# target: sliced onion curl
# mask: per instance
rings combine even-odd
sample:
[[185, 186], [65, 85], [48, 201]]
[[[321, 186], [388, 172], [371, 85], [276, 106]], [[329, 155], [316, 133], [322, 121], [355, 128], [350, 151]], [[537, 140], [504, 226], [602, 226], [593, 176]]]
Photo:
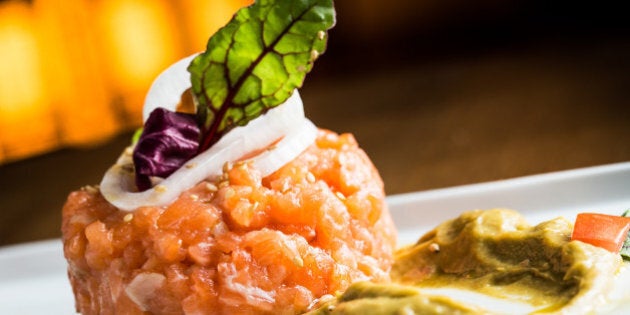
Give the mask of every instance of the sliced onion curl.
[[138, 193], [135, 184], [131, 148], [127, 148], [112, 167], [107, 171], [100, 184], [101, 193], [112, 204], [122, 210], [131, 211], [143, 206], [164, 206], [170, 204], [184, 191], [206, 179], [212, 180], [221, 175], [223, 166], [227, 162], [235, 162], [254, 152], [263, 152], [249, 159], [258, 170], [266, 177], [294, 159], [316, 140], [317, 129], [309, 120], [304, 117], [302, 102], [296, 90], [285, 103], [270, 110], [265, 114], [253, 120], [244, 126], [234, 128], [226, 134], [213, 146], [190, 160], [172, 174], [150, 189]]
[[175, 111], [182, 95], [187, 89], [191, 87], [190, 78], [190, 73], [186, 70], [191, 62], [198, 54], [194, 54], [178, 61], [170, 66], [156, 77], [149, 89], [143, 107], [143, 122], [146, 122], [151, 113], [155, 108], [160, 107]]

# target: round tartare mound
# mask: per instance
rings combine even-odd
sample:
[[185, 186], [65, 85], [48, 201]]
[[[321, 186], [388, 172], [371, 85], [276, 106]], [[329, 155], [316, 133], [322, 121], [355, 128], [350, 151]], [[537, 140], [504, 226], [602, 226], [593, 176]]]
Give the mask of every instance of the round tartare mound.
[[65, 256], [69, 263], [68, 272], [75, 296], [77, 311], [84, 314], [241, 314], [294, 314], [306, 311], [323, 296], [345, 290], [351, 283], [364, 280], [388, 281], [396, 239], [396, 231], [385, 203], [382, 180], [369, 158], [358, 146], [352, 135], [320, 130], [316, 142], [292, 162], [265, 178], [247, 163], [236, 163], [224, 168], [224, 175], [215, 182], [203, 182], [181, 194], [177, 200], [167, 207], [141, 207], [132, 212], [121, 211], [105, 200], [96, 187], [86, 187], [70, 194], [64, 207], [62, 228]]

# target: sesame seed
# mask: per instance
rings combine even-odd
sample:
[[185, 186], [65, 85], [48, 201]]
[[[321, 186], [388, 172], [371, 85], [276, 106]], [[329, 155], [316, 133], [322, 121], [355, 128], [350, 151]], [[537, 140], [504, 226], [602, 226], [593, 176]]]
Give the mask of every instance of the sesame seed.
[[290, 188], [289, 183], [287, 180], [285, 180], [282, 185], [281, 191], [282, 193], [286, 193], [289, 189]]
[[216, 192], [218, 190], [217, 186], [211, 183], [206, 183], [206, 189], [211, 192]]
[[246, 162], [244, 160], [240, 160], [240, 161], [235, 162], [233, 166], [233, 167], [238, 168], [245, 166]]
[[218, 187], [219, 189], [229, 186], [229, 182], [226, 180], [222, 180], [224, 181], [219, 182]]
[[227, 198], [231, 198], [235, 195], [235, 191], [231, 188], [228, 188], [225, 193], [225, 197]]
[[123, 218], [123, 221], [126, 222], [131, 222], [133, 219], [133, 214], [131, 213], [126, 214]]
[[124, 151], [124, 154], [128, 156], [134, 155], [133, 154], [133, 148], [131, 147], [126, 147]]
[[316, 179], [313, 173], [309, 172], [308, 172], [306, 176], [307, 181], [311, 183], [313, 183], [317, 180]]
[[97, 194], [99, 189], [98, 186], [87, 185], [87, 186], [82, 187], [83, 190], [91, 194]]
[[186, 164], [185, 166], [187, 169], [191, 169], [197, 166], [197, 164], [195, 163], [188, 163], [190, 164]]
[[403, 307], [398, 313], [398, 314], [403, 315], [412, 315], [416, 314], [414, 310], [412, 309], [407, 305], [408, 306]]
[[440, 251], [440, 247], [439, 244], [435, 243], [431, 243], [429, 246], [429, 250], [434, 253], [438, 253]]
[[317, 36], [319, 40], [323, 40], [325, 36], [325, 32], [321, 30], [317, 33]]
[[338, 198], [342, 200], [346, 200], [346, 197], [340, 192], [336, 192], [335, 194]]
[[257, 209], [259, 206], [260, 205], [258, 201], [255, 201], [253, 205], [252, 204], [252, 209], [253, 211], [257, 210]]
[[293, 258], [293, 262], [296, 266], [301, 267], [305, 266], [304, 265], [304, 262], [302, 258], [300, 256], [296, 256]]
[[195, 194], [191, 194], [190, 197], [191, 200], [195, 201], [199, 200], [199, 196]]
[[226, 173], [222, 173], [218, 178], [219, 183], [220, 182], [225, 181], [228, 179], [228, 175]]
[[228, 172], [232, 169], [232, 163], [228, 161], [224, 163], [223, 168], [223, 172], [227, 173]]
[[313, 61], [319, 57], [319, 52], [316, 50], [312, 50], [310, 54], [310, 58], [312, 62]]
[[327, 310], [327, 311], [331, 312], [335, 309], [335, 305], [328, 305]]
[[159, 193], [162, 193], [167, 191], [168, 190], [166, 186], [162, 185], [156, 185], [154, 188], [155, 191]]

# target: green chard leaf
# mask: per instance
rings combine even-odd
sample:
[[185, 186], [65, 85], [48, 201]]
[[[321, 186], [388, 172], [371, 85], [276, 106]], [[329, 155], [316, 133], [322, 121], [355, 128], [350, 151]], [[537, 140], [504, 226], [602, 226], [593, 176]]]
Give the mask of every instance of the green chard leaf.
[[306, 75], [312, 68], [315, 59], [325, 51], [328, 30], [335, 24], [335, 13], [332, 0], [258, 0], [252, 5], [238, 11], [230, 22], [209, 39], [206, 51], [195, 58], [188, 69], [191, 73], [192, 91], [196, 101], [197, 115], [203, 130], [201, 150], [205, 150], [234, 126], [241, 126], [287, 100], [293, 91], [302, 85]]
[[[620, 254], [625, 261], [630, 261], [630, 231], [624, 242], [620, 251]], [[622, 215], [624, 217], [629, 217], [630, 215], [630, 209], [625, 211]]]

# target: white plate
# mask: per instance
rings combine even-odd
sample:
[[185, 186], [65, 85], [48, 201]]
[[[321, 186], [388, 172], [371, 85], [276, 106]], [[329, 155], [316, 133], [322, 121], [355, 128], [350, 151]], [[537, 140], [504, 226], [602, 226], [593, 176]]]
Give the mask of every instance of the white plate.
[[600, 166], [524, 177], [493, 182], [420, 192], [396, 195], [388, 197], [388, 203], [399, 232], [400, 244], [413, 242], [425, 231], [434, 227], [437, 223], [456, 217], [463, 211], [476, 209], [509, 208], [520, 211], [532, 224], [560, 216], [573, 220], [578, 212], [595, 212], [619, 215], [625, 210], [630, 208], [630, 162]]
[[7, 247], [0, 249], [0, 314], [11, 314], [36, 315], [44, 314], [59, 315], [75, 314], [74, 305], [74, 300], [69, 282], [66, 273], [67, 264], [63, 255], [63, 248], [60, 240], [49, 240], [39, 242]]
[[[532, 224], [559, 216], [564, 216], [573, 219], [578, 212], [589, 211], [617, 214], [630, 207], [630, 163], [615, 164], [532, 176], [487, 183], [391, 196], [388, 200], [392, 214], [399, 231], [400, 244], [413, 242], [422, 234], [444, 220], [452, 218], [467, 210], [503, 207], [518, 210], [526, 216]], [[71, 289], [66, 277], [66, 263], [62, 253], [62, 246], [60, 240], [51, 240], [27, 244], [0, 248], [0, 314], [74, 314], [74, 302]], [[630, 314], [630, 305], [614, 312], [621, 314]]]

